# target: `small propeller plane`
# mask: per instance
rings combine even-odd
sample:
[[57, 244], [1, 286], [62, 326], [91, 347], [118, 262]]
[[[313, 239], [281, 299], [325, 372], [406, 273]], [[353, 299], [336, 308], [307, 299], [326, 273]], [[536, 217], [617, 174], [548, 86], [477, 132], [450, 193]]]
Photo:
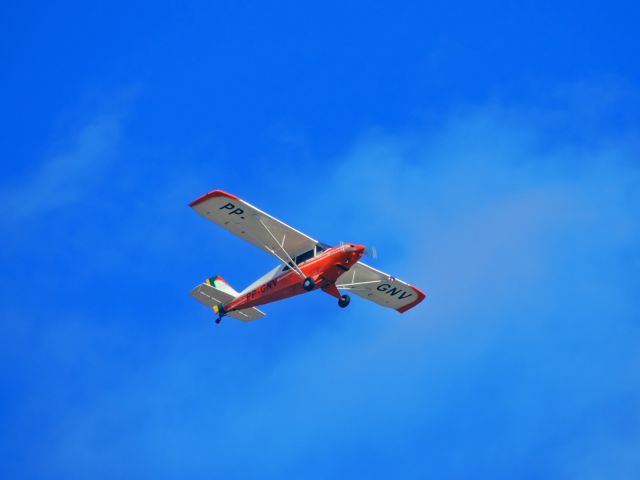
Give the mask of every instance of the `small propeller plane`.
[[233, 289], [221, 276], [211, 277], [191, 291], [191, 295], [204, 305], [212, 308], [217, 315], [216, 324], [226, 315], [248, 323], [266, 315], [255, 307], [319, 289], [338, 299], [338, 305], [343, 308], [350, 304], [350, 296], [339, 291], [346, 290], [383, 306], [393, 308], [402, 314], [417, 305], [425, 298], [425, 294], [418, 288], [363, 263], [360, 260], [367, 250], [363, 245], [348, 244], [332, 247], [316, 240], [287, 225], [237, 197], [220, 190], [214, 190], [191, 202], [190, 206], [204, 217], [277, 258], [282, 263], [240, 292]]

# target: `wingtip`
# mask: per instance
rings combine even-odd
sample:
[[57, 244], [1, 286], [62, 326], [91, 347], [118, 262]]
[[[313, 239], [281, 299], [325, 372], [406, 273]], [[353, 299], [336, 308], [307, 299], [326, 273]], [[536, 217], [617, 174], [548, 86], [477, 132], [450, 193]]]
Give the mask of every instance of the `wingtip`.
[[411, 284], [411, 288], [416, 292], [418, 298], [414, 301], [404, 306], [397, 309], [398, 313], [404, 313], [410, 309], [416, 306], [420, 303], [426, 298], [426, 294], [420, 289], [419, 288], [412, 285]]
[[205, 201], [215, 197], [226, 197], [237, 201], [241, 200], [236, 196], [221, 190], [213, 190], [199, 197], [193, 201], [189, 203], [189, 206], [193, 208], [199, 204], [205, 202]]

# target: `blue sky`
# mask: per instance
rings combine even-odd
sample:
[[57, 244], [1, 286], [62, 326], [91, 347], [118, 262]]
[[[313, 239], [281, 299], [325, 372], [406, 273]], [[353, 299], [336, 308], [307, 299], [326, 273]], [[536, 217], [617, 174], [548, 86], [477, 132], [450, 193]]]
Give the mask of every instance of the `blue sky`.
[[[45, 4], [6, 1], [0, 8], [0, 89], [3, 172], [0, 182], [0, 263], [5, 281], [0, 289], [0, 453], [2, 478], [469, 478], [632, 479], [640, 469], [640, 144], [639, 8], [634, 2], [544, 2], [510, 3], [327, 2], [317, 5], [224, 2], [182, 3], [109, 2]], [[316, 293], [263, 307], [269, 316], [248, 326], [228, 319], [220, 326], [187, 292], [207, 276], [221, 275], [240, 290], [275, 264], [272, 258], [198, 217], [186, 204], [213, 188], [226, 189], [324, 242], [351, 241], [378, 246], [376, 266], [421, 287], [429, 296], [421, 306], [401, 316], [355, 297], [347, 310], [338, 309], [333, 298]]]

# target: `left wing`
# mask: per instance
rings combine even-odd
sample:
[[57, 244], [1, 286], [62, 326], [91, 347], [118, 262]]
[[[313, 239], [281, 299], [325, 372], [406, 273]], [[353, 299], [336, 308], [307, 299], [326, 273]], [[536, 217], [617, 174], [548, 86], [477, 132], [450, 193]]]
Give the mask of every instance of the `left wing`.
[[412, 308], [421, 302], [426, 296], [420, 289], [361, 262], [358, 262], [336, 280], [336, 287], [340, 289], [346, 289], [361, 297], [386, 307], [392, 308], [402, 313]]
[[275, 256], [284, 263], [288, 263], [293, 257], [313, 249], [318, 242], [312, 238], [291, 227], [235, 196], [220, 190], [214, 190], [193, 201], [190, 206], [204, 217], [232, 233], [267, 252]]

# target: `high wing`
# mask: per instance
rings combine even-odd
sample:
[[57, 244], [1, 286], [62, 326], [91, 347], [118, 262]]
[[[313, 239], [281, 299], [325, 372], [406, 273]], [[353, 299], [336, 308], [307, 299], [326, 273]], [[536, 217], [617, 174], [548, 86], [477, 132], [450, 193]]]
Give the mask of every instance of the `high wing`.
[[380, 271], [359, 261], [337, 279], [336, 286], [340, 289], [346, 289], [361, 297], [386, 307], [393, 308], [402, 314], [420, 303], [426, 296], [421, 290], [384, 272]]
[[275, 256], [284, 263], [289, 263], [293, 257], [313, 249], [318, 242], [312, 238], [291, 227], [235, 196], [220, 190], [214, 190], [193, 201], [190, 206], [204, 217], [250, 243]]

